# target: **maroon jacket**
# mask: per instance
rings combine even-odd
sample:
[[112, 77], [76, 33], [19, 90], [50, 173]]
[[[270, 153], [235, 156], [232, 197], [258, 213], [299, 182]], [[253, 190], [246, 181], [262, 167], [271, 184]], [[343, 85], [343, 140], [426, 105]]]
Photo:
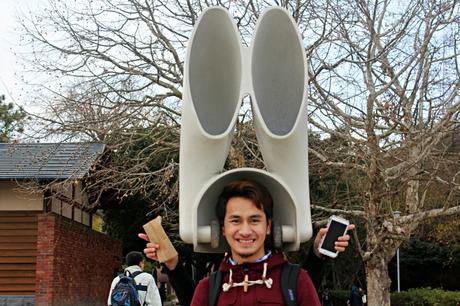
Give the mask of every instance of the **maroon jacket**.
[[[264, 284], [256, 284], [248, 287], [245, 293], [242, 286], [232, 287], [226, 292], [220, 291], [217, 306], [230, 305], [262, 305], [266, 306], [275, 305], [284, 305], [284, 301], [280, 286], [281, 273], [283, 264], [286, 262], [283, 253], [275, 253], [266, 260], [258, 263], [251, 263], [239, 265], [231, 265], [225, 258], [219, 267], [223, 274], [223, 284], [229, 282], [230, 269], [232, 272], [232, 279], [233, 283], [238, 283], [243, 281], [246, 273], [248, 276], [249, 281], [262, 279], [264, 263], [267, 263], [267, 268], [266, 279], [271, 278], [273, 282], [270, 289]], [[305, 270], [300, 269], [298, 277], [297, 288], [297, 302], [299, 306], [320, 306], [319, 299], [315, 288], [309, 276]], [[194, 306], [208, 306], [208, 290], [209, 278], [207, 277], [199, 282], [194, 294], [191, 305]]]

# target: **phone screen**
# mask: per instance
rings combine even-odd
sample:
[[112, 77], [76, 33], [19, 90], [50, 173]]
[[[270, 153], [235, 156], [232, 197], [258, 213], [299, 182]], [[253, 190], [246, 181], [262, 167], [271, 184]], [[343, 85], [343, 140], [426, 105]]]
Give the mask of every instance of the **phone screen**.
[[322, 244], [322, 248], [334, 253], [336, 252], [335, 247], [335, 241], [336, 241], [338, 237], [343, 235], [347, 226], [346, 224], [340, 223], [334, 220], [332, 220], [329, 227], [325, 238]]

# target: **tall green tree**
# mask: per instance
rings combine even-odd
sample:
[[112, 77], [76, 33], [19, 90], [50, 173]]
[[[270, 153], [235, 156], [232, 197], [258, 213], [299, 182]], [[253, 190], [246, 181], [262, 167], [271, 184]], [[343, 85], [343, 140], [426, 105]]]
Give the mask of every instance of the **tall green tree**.
[[14, 103], [5, 103], [5, 95], [0, 95], [0, 142], [8, 142], [11, 138], [18, 134], [23, 132], [24, 125], [27, 115], [21, 107], [15, 108]]

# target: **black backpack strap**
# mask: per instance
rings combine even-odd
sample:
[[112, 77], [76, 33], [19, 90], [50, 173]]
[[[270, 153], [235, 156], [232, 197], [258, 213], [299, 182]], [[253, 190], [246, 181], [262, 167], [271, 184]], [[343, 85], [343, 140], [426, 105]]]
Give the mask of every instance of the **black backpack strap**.
[[297, 282], [300, 266], [296, 264], [292, 264], [288, 262], [283, 265], [281, 276], [280, 288], [285, 302], [285, 306], [297, 306]]
[[[136, 289], [141, 291], [147, 291], [148, 286], [142, 285], [140, 285], [136, 283]], [[133, 279], [137, 276], [143, 273], [147, 273], [142, 271], [141, 271], [137, 271], [133, 273], [130, 273], [130, 277], [134, 278]]]
[[146, 272], [140, 271], [135, 271], [137, 272], [130, 273], [130, 277], [134, 278], [143, 273], [147, 273]]
[[217, 300], [221, 289], [222, 277], [222, 272], [218, 270], [212, 273], [209, 277], [208, 288], [208, 306], [214, 306], [217, 304]]

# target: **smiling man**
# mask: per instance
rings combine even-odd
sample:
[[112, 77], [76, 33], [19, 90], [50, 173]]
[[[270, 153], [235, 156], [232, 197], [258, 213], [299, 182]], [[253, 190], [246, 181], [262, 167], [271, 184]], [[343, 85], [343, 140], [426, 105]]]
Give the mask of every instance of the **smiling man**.
[[[220, 277], [204, 278], [198, 285], [192, 300], [191, 306], [218, 305], [288, 305], [287, 296], [294, 305], [320, 306], [320, 302], [315, 288], [310, 278], [305, 270], [299, 269], [295, 281], [294, 288], [282, 289], [282, 278], [286, 274], [282, 269], [288, 264], [282, 252], [266, 249], [265, 244], [267, 236], [270, 235], [273, 212], [273, 201], [271, 195], [265, 187], [255, 182], [243, 180], [233, 182], [226, 186], [220, 196], [216, 208], [216, 212], [222, 227], [222, 233], [230, 248], [230, 252], [220, 266], [219, 271]], [[214, 295], [212, 291], [217, 289], [217, 297], [212, 301]]]

